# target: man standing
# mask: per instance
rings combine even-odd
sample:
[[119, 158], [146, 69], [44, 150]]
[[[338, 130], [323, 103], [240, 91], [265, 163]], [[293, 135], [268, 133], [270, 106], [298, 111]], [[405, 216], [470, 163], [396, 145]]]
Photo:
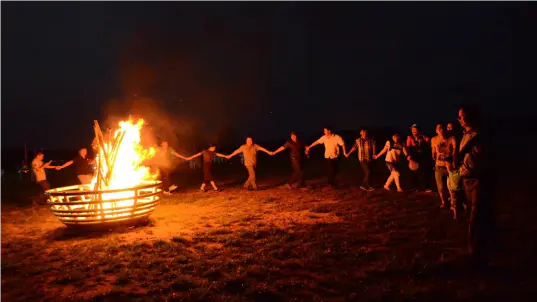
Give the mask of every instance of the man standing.
[[468, 106], [460, 109], [458, 113], [458, 118], [460, 123], [464, 130], [464, 134], [460, 142], [459, 157], [461, 159], [459, 171], [463, 179], [463, 186], [467, 200], [470, 206], [468, 241], [469, 251], [471, 258], [475, 264], [480, 265], [485, 264], [487, 259], [487, 242], [492, 226], [492, 206], [489, 200], [484, 200], [484, 163], [483, 142], [478, 127], [480, 121], [478, 112], [476, 108]]
[[364, 173], [363, 181], [360, 187], [363, 190], [372, 191], [373, 189], [370, 185], [370, 164], [373, 157], [376, 153], [376, 144], [374, 140], [368, 136], [368, 130], [364, 128], [360, 132], [361, 137], [357, 139], [355, 144], [349, 152], [344, 156], [347, 157], [357, 149], [358, 159], [362, 169]]
[[454, 136], [448, 136], [442, 124], [438, 124], [436, 127], [437, 136], [433, 137], [431, 140], [432, 158], [435, 163], [435, 178], [439, 195], [440, 195], [442, 209], [450, 209], [449, 194], [447, 187], [448, 172], [446, 168], [446, 162], [453, 162], [456, 150], [456, 142]]
[[[48, 163], [43, 163], [44, 156], [44, 152], [38, 152], [36, 156], [32, 162], [32, 170], [36, 179], [36, 182], [40, 185], [39, 203], [45, 203], [46, 201], [45, 191], [50, 190], [50, 184], [47, 180], [45, 169], [50, 169], [57, 168], [57, 166], [50, 165], [52, 161], [46, 162]], [[36, 203], [35, 199], [33, 203]]]
[[339, 155], [339, 146], [341, 146], [345, 155], [346, 151], [345, 145], [343, 139], [338, 134], [333, 134], [330, 127], [325, 127], [323, 136], [306, 148], [306, 154], [309, 154], [309, 150], [313, 147], [319, 144], [324, 144], [325, 148], [325, 151], [324, 155], [326, 160], [327, 166], [328, 182], [329, 186], [336, 186], [337, 163]]
[[90, 184], [92, 180], [93, 176], [93, 171], [91, 167], [95, 162], [95, 160], [91, 160], [87, 158], [87, 148], [81, 148], [78, 155], [73, 159], [56, 168], [58, 171], [73, 164], [75, 165], [75, 169], [77, 177], [81, 184]]
[[431, 192], [428, 188], [428, 168], [429, 158], [427, 150], [429, 139], [430, 138], [420, 133], [419, 125], [415, 124], [410, 127], [411, 129], [412, 135], [408, 136], [406, 144], [411, 157], [411, 161], [417, 163], [417, 169], [411, 169], [411, 179], [413, 188], [420, 191]]
[[257, 190], [256, 178], [255, 169], [257, 162], [257, 151], [262, 151], [270, 155], [273, 155], [273, 153], [258, 145], [254, 143], [252, 137], [246, 137], [246, 143], [240, 147], [230, 155], [226, 156], [227, 160], [238, 154], [242, 152], [244, 159], [244, 164], [247, 170], [249, 175], [247, 180], [244, 184], [244, 188], [248, 190], [251, 186], [253, 190]]
[[302, 157], [305, 150], [305, 147], [302, 141], [297, 136], [295, 132], [291, 132], [289, 140], [282, 146], [272, 153], [274, 155], [286, 149], [289, 149], [289, 154], [290, 156], [293, 173], [288, 182], [287, 187], [291, 190], [291, 185], [296, 182], [298, 182], [298, 187], [305, 187], [304, 181], [302, 165]]

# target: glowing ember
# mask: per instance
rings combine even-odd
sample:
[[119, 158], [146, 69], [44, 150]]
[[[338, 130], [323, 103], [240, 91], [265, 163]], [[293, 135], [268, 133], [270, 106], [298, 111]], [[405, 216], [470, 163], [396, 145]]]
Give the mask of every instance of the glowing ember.
[[97, 152], [96, 158], [97, 166], [91, 185], [82, 185], [53, 189], [47, 192], [50, 197], [49, 202], [52, 212], [66, 224], [80, 222], [89, 223], [112, 222], [147, 216], [159, 202], [160, 182], [156, 180], [158, 173], [151, 173], [149, 168], [143, 165], [145, 161], [155, 156], [157, 150], [153, 147], [146, 149], [141, 146], [141, 130], [144, 124], [144, 119], [139, 119], [135, 123], [131, 120], [119, 122], [119, 128], [112, 134], [103, 135], [97, 122], [95, 120], [95, 141]]

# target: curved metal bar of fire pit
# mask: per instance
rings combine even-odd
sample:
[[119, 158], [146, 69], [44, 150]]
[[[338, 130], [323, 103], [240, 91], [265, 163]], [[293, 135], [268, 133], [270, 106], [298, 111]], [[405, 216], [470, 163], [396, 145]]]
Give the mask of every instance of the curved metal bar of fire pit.
[[[82, 226], [115, 225], [121, 223], [146, 219], [159, 203], [162, 190], [160, 181], [144, 181], [143, 185], [125, 189], [96, 191], [90, 190], [90, 185], [79, 185], [56, 188], [47, 191], [48, 203], [51, 207], [51, 212], [63, 223], [68, 226]], [[120, 195], [103, 201], [102, 196], [107, 194]]]

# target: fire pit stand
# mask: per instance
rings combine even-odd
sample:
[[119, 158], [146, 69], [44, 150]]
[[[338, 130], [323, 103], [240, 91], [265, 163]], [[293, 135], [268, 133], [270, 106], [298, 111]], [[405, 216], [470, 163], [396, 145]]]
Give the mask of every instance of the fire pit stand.
[[146, 220], [153, 211], [160, 201], [161, 187], [161, 181], [143, 181], [143, 183], [136, 187], [124, 189], [93, 191], [90, 185], [78, 185], [56, 188], [47, 191], [48, 199], [48, 203], [51, 207], [52, 213], [57, 216], [60, 221], [68, 226], [92, 226], [115, 225], [127, 223], [133, 223], [142, 220]]

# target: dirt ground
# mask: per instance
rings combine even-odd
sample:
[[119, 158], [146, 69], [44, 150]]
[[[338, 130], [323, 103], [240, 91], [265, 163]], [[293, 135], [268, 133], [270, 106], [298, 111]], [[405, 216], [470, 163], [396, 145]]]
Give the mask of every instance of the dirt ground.
[[522, 197], [515, 194], [511, 196], [511, 204], [499, 219], [498, 245], [494, 252], [493, 267], [485, 273], [477, 273], [465, 266], [465, 239], [466, 225], [452, 220], [449, 212], [439, 209], [439, 200], [435, 193], [364, 192], [353, 186], [331, 189], [315, 185], [307, 191], [286, 189], [273, 186], [267, 181], [268, 188], [254, 192], [231, 187], [219, 193], [188, 190], [163, 198], [147, 225], [93, 233], [70, 231], [47, 208], [13, 207], [2, 205], [2, 301], [29, 300], [101, 300], [106, 301], [129, 300], [242, 301], [337, 301], [358, 300], [363, 301], [398, 300], [445, 301], [456, 299], [472, 301], [487, 300], [531, 300], [537, 290], [534, 276], [526, 270], [533, 266], [521, 259], [532, 259], [533, 246], [532, 229], [528, 223], [535, 217], [513, 224], [512, 213], [520, 209]]

